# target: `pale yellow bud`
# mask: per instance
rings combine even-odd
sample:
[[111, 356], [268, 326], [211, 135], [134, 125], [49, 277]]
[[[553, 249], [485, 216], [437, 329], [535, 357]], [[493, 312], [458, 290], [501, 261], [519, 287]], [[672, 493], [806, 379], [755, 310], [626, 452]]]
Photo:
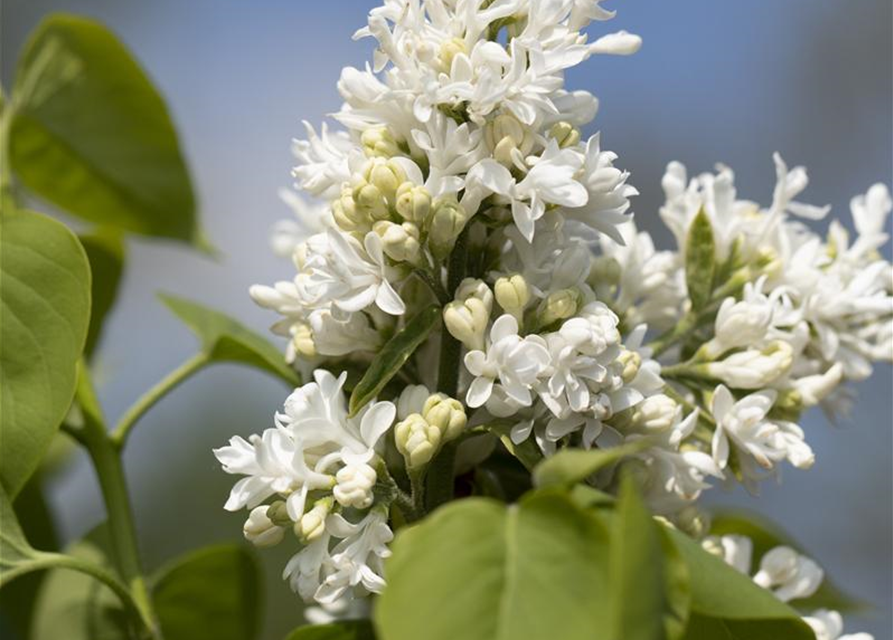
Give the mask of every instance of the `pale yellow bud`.
[[366, 221], [366, 224], [371, 224], [371, 221], [388, 219], [389, 215], [389, 207], [386, 199], [378, 187], [365, 181], [361, 181], [354, 187], [352, 195], [355, 202], [357, 213], [357, 217], [361, 220]]
[[642, 360], [641, 356], [639, 353], [625, 349], [623, 349], [617, 359], [617, 360], [623, 367], [621, 374], [622, 381], [627, 384], [631, 383], [638, 373]]
[[309, 324], [302, 322], [298, 322], [291, 328], [292, 338], [292, 342], [297, 353], [308, 358], [313, 358], [316, 354], [316, 350], [313, 338], [312, 330]]
[[646, 398], [636, 406], [632, 420], [637, 427], [653, 432], [663, 432], [673, 426], [676, 417], [678, 405], [673, 399], [663, 394], [657, 394]]
[[557, 321], [566, 319], [575, 315], [581, 302], [581, 295], [579, 291], [575, 289], [565, 289], [554, 292], [541, 302], [537, 311], [538, 320], [541, 326], [547, 326], [552, 324]]
[[407, 179], [406, 173], [397, 161], [380, 158], [374, 158], [368, 161], [364, 175], [367, 182], [377, 187], [383, 197], [392, 205], [396, 203], [396, 191]]
[[562, 121], [553, 125], [550, 131], [550, 135], [558, 144], [560, 148], [572, 147], [576, 145], [580, 142], [581, 136], [580, 131], [570, 123]]
[[399, 452], [403, 455], [408, 469], [413, 470], [418, 469], [429, 463], [439, 449], [442, 439], [441, 429], [432, 426], [419, 414], [412, 414], [404, 420], [398, 423], [395, 428], [395, 443]]
[[367, 229], [370, 221], [368, 216], [364, 210], [359, 210], [353, 196], [354, 191], [349, 185], [342, 188], [341, 196], [332, 203], [333, 218], [338, 226], [343, 230], [347, 232]]
[[401, 154], [399, 145], [389, 130], [385, 127], [374, 127], [364, 131], [361, 136], [361, 142], [364, 148], [364, 152], [367, 157], [375, 157], [390, 158]]
[[412, 222], [422, 228], [426, 227], [430, 219], [432, 207], [432, 198], [425, 186], [418, 186], [410, 182], [404, 182], [398, 189], [396, 195], [396, 210], [401, 217], [408, 222]]
[[483, 280], [472, 278], [466, 278], [461, 281], [455, 293], [455, 300], [464, 301], [473, 298], [477, 298], [483, 302], [489, 314], [492, 309], [493, 298], [493, 294], [489, 287]]
[[428, 424], [439, 429], [444, 442], [451, 441], [461, 434], [467, 423], [467, 418], [463, 404], [457, 400], [438, 393], [430, 396], [426, 401], [423, 408], [422, 415]]
[[513, 158], [516, 148], [522, 157], [528, 155], [533, 148], [534, 140], [531, 130], [514, 116], [510, 114], [501, 114], [492, 119], [485, 128], [485, 138], [491, 150], [496, 161], [508, 167], [512, 166], [514, 162]]
[[264, 506], [259, 506], [252, 510], [243, 527], [243, 533], [245, 538], [255, 546], [261, 548], [274, 546], [281, 542], [284, 536], [284, 531], [283, 527], [276, 525], [266, 514], [268, 507]]
[[434, 200], [434, 208], [429, 235], [429, 244], [436, 257], [443, 258], [451, 252], [458, 237], [464, 228], [468, 218], [466, 213], [455, 197], [445, 197]]
[[517, 319], [521, 318], [526, 307], [531, 297], [528, 285], [524, 277], [518, 273], [514, 275], [500, 278], [496, 281], [494, 288], [496, 300], [505, 312], [510, 314]]
[[312, 509], [303, 515], [299, 523], [296, 524], [294, 528], [296, 536], [308, 543], [319, 538], [325, 532], [325, 521], [333, 506], [334, 502], [332, 498], [324, 498], [316, 501]]
[[468, 55], [468, 48], [463, 39], [454, 37], [443, 42], [440, 49], [440, 56], [441, 70], [449, 74], [453, 61], [457, 55], [464, 54]]
[[419, 241], [419, 231], [415, 224], [409, 223], [398, 224], [387, 221], [380, 221], [373, 224], [373, 230], [382, 240], [382, 246], [386, 255], [396, 262], [406, 262], [413, 265], [419, 265], [421, 261], [421, 247]]
[[444, 308], [443, 316], [444, 324], [451, 335], [462, 343], [470, 350], [482, 350], [484, 346], [484, 336], [490, 317], [490, 311], [484, 301], [477, 298], [470, 298], [465, 301], [453, 301]]

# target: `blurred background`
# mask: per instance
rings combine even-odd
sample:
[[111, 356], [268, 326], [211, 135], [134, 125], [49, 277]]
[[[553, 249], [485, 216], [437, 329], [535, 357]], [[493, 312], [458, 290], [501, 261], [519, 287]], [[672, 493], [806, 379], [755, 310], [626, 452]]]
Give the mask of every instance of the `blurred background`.
[[[94, 17], [111, 27], [133, 51], [168, 100], [195, 181], [204, 227], [223, 256], [215, 262], [173, 245], [132, 241], [126, 277], [100, 351], [100, 395], [110, 419], [115, 420], [137, 396], [196, 351], [193, 336], [155, 300], [156, 291], [173, 292], [219, 308], [263, 331], [275, 318], [250, 303], [248, 286], [292, 277], [291, 265], [272, 256], [268, 240], [271, 224], [290, 215], [276, 191], [290, 184], [290, 139], [302, 135], [301, 119], [317, 123], [341, 104], [335, 85], [343, 65], [363, 66], [372, 43], [350, 41], [374, 0], [329, 2], [205, 0], [2, 0], [0, 58], [4, 88], [9, 86], [17, 55], [27, 35], [47, 12], [66, 11]], [[656, 212], [662, 201], [660, 178], [667, 162], [676, 158], [698, 173], [721, 161], [735, 168], [740, 196], [769, 204], [774, 183], [771, 152], [779, 150], [790, 165], [807, 164], [812, 184], [801, 200], [831, 205], [849, 223], [848, 199], [877, 181], [891, 182], [893, 133], [893, 9], [889, 0], [724, 1], [617, 0], [618, 18], [593, 34], [623, 28], [643, 35], [645, 45], [636, 57], [592, 59], [569, 74], [568, 86], [590, 90], [601, 99], [602, 108], [589, 133], [603, 131], [603, 146], [616, 151], [642, 195], [633, 202], [638, 223], [668, 245]], [[743, 506], [764, 513], [792, 533], [843, 587], [875, 608], [847, 620], [848, 631], [873, 631], [877, 640], [890, 639], [893, 590], [891, 487], [893, 483], [893, 385], [890, 366], [883, 365], [863, 384], [850, 422], [834, 426], [816, 411], [804, 423], [818, 462], [811, 472], [788, 471], [781, 486], [765, 486], [761, 500], [716, 489], [707, 499], [711, 504]], [[288, 390], [260, 373], [232, 366], [217, 366], [189, 382], [143, 419], [130, 442], [126, 462], [145, 558], [150, 568], [197, 545], [239, 538], [243, 517], [222, 511], [232, 480], [221, 472], [210, 451], [236, 433], [246, 436], [267, 427]], [[51, 500], [64, 540], [76, 539], [104, 517], [99, 491], [86, 459], [77, 456], [51, 482]], [[283, 548], [263, 553], [268, 601], [263, 638], [278, 640], [301, 621], [300, 605], [278, 576], [290, 551]]]

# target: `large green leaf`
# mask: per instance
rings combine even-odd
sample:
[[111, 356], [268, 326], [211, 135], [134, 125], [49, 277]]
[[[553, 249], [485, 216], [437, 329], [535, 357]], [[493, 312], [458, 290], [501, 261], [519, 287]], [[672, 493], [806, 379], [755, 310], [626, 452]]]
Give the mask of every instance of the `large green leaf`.
[[692, 222], [687, 237], [685, 261], [687, 287], [693, 311], [700, 311], [707, 305], [710, 300], [712, 292], [714, 275], [716, 268], [716, 250], [714, 236], [711, 221], [702, 207]]
[[558, 486], [570, 486], [583, 481], [597, 472], [640, 450], [645, 444], [644, 440], [642, 444], [633, 444], [607, 449], [593, 449], [589, 450], [575, 449], [565, 449], [544, 460], [534, 469], [533, 476], [534, 484], [539, 487]]
[[295, 630], [285, 640], [375, 640], [375, 635], [370, 622], [365, 620], [359, 621], [347, 621], [323, 625], [311, 626], [305, 626]]
[[52, 14], [41, 23], [25, 48], [18, 65], [11, 104], [13, 112], [10, 134], [10, 160], [13, 170], [27, 187], [59, 207], [87, 220], [136, 233], [201, 243], [196, 221], [195, 205], [191, 184], [173, 125], [162, 99], [131, 54], [109, 30], [92, 20], [67, 14]]
[[89, 324], [91, 279], [87, 258], [76, 237], [63, 225], [42, 214], [4, 209], [0, 215], [0, 350], [0, 435], [4, 444], [0, 450], [0, 482], [13, 498], [34, 472], [70, 406], [76, 383], [76, 364], [83, 350]]
[[[131, 622], [120, 601], [108, 587], [84, 574], [63, 569], [53, 569], [47, 573], [34, 605], [31, 640], [124, 640], [134, 637]], [[67, 554], [104, 567], [111, 567], [109, 562], [102, 550], [110, 548], [111, 542], [104, 527], [99, 527], [84, 539], [65, 549]]]
[[285, 362], [283, 354], [267, 340], [238, 322], [221, 313], [190, 301], [163, 294], [159, 296], [163, 303], [191, 329], [198, 336], [202, 343], [202, 349], [211, 361], [243, 363], [266, 371], [281, 378], [294, 387], [301, 383], [296, 372]]
[[105, 320], [115, 301], [123, 270], [125, 255], [125, 247], [119, 234], [105, 230], [88, 235], [80, 236], [80, 240], [88, 258], [92, 276], [92, 308], [87, 339], [84, 351], [86, 356], [90, 357], [98, 345]]
[[611, 590], [608, 580], [608, 531], [596, 514], [579, 509], [562, 492], [539, 492], [530, 494], [518, 504], [509, 506], [488, 499], [472, 498], [445, 505], [420, 524], [400, 531], [393, 545], [393, 555], [386, 563], [388, 586], [377, 602], [374, 618], [378, 635], [389, 640], [541, 640], [549, 637], [564, 640], [590, 640], [607, 623]]
[[[761, 516], [750, 512], [719, 512], [712, 517], [711, 534], [716, 535], [739, 534], [750, 538], [753, 543], [753, 557], [755, 562], [773, 548], [784, 545], [795, 549], [806, 555], [810, 555], [785, 532]], [[806, 611], [824, 608], [845, 611], [864, 609], [866, 605], [849, 596], [840, 589], [826, 576], [817, 592], [808, 598], [794, 601], [798, 607]]]
[[200, 638], [219, 640], [250, 640], [256, 636], [260, 615], [260, 575], [254, 556], [241, 546], [217, 546], [203, 549], [178, 559], [158, 572], [152, 581], [152, 596], [165, 640], [193, 640]]
[[[696, 631], [708, 623], [703, 619], [711, 618], [715, 620], [709, 622], [711, 628], [722, 629], [736, 635], [714, 636], [752, 640], [814, 640], [814, 634], [793, 609], [777, 599], [768, 591], [758, 586], [748, 577], [740, 573], [715, 556], [706, 551], [696, 542], [680, 532], [672, 530], [670, 535], [686, 564], [690, 574], [692, 623], [688, 626]], [[684, 637], [688, 639], [715, 637], [703, 635], [692, 635], [693, 631], [689, 630]]]
[[350, 414], [354, 415], [376, 396], [399, 371], [414, 352], [426, 339], [436, 324], [441, 314], [440, 307], [431, 306], [421, 311], [385, 344], [351, 394], [349, 404]]
[[665, 593], [663, 558], [659, 531], [649, 511], [642, 501], [629, 475], [625, 475], [611, 529], [610, 573], [612, 593], [612, 607], [610, 621], [610, 637], [614, 640], [665, 640], [667, 636], [664, 626], [664, 616], [670, 614], [669, 600]]

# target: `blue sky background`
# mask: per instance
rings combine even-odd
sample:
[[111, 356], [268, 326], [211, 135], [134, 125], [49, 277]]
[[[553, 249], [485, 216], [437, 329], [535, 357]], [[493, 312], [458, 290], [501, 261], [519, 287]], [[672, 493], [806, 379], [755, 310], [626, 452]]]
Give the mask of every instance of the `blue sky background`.
[[[340, 105], [335, 83], [343, 65], [363, 65], [372, 45], [349, 40], [374, 1], [329, 2], [205, 0], [4, 0], [0, 60], [4, 86], [9, 86], [16, 55], [26, 36], [46, 12], [61, 10], [92, 16], [109, 25], [129, 45], [166, 96], [177, 123], [196, 184], [205, 226], [224, 259], [214, 263], [175, 246], [134, 240], [125, 285], [101, 349], [101, 399], [114, 419], [144, 390], [194, 352], [193, 337], [154, 300], [155, 291], [171, 291], [223, 309], [262, 331], [274, 318], [251, 305], [247, 286], [290, 276], [290, 265], [273, 257], [268, 249], [269, 226], [289, 213], [275, 193], [290, 182], [290, 139], [302, 134], [301, 119], [317, 122]], [[615, 150], [642, 194], [634, 203], [638, 223], [666, 243], [656, 213], [661, 200], [660, 177], [667, 162], [676, 158], [698, 173], [721, 161], [734, 167], [741, 196], [767, 204], [775, 180], [771, 152], [779, 150], [790, 164], [807, 164], [813, 184], [802, 199], [815, 204], [830, 203], [848, 221], [848, 200], [877, 180], [891, 183], [893, 127], [891, 25], [893, 10], [889, 0], [684, 0], [616, 0], [618, 18], [608, 27], [641, 33], [645, 46], [635, 57], [594, 59], [567, 74], [569, 86], [594, 91], [603, 108], [590, 131], [601, 130], [605, 147]], [[831, 426], [820, 413], [809, 414], [804, 425], [819, 460], [811, 472], [788, 471], [781, 486], [765, 486], [762, 499], [713, 490], [710, 502], [745, 506], [773, 517], [805, 545], [839, 583], [877, 608], [849, 622], [849, 631], [870, 630], [880, 640], [891, 637], [891, 461], [893, 446], [891, 368], [884, 365], [862, 386], [851, 424]], [[147, 563], [152, 566], [201, 543], [238, 539], [242, 518], [220, 509], [231, 484], [209, 452], [234, 433], [246, 435], [266, 427], [287, 390], [256, 372], [227, 366], [208, 371], [161, 404], [138, 428], [126, 456]], [[87, 461], [78, 457], [53, 485], [53, 499], [66, 539], [78, 537], [103, 517], [98, 491]], [[265, 637], [277, 640], [300, 621], [300, 608], [277, 576], [288, 554], [282, 549], [264, 554], [270, 602]]]

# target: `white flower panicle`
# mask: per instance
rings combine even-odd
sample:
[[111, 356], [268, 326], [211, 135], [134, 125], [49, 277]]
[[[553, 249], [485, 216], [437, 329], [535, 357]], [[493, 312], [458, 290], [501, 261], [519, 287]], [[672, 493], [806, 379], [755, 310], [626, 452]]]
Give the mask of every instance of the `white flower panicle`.
[[[273, 545], [294, 535], [303, 547], [286, 566], [285, 576], [297, 593], [332, 610], [352, 610], [344, 601], [383, 589], [391, 506], [411, 521], [418, 513], [426, 469], [445, 448], [459, 448], [499, 421], [516, 447], [530, 439], [544, 457], [566, 448], [634, 447], [621, 465], [633, 468], [651, 508], [680, 526], [693, 525], [692, 505], [712, 483], [738, 481], [753, 491], [784, 464], [807, 470], [815, 459], [799, 420], [815, 404], [839, 414], [842, 384], [867, 378], [875, 361], [893, 361], [893, 268], [878, 252], [888, 239], [886, 221], [893, 205], [887, 187], [877, 184], [851, 202], [854, 233], [835, 220], [824, 240], [806, 225], [829, 211], [798, 200], [808, 183], [806, 171], [775, 156], [776, 185], [767, 208], [738, 197], [730, 167], [690, 178], [683, 164], [671, 162], [661, 183], [667, 199], [659, 214], [676, 239], [676, 248], [658, 251], [649, 233], [638, 230], [628, 209], [636, 191], [599, 135], [583, 135], [599, 108], [594, 95], [564, 89], [565, 71], [596, 54], [634, 54], [642, 42], [625, 31], [588, 37], [614, 16], [599, 0], [384, 0], [356, 36], [377, 42], [371, 66], [344, 69], [337, 85], [344, 102], [334, 117], [342, 130], [306, 125], [306, 139], [294, 143], [296, 187], [312, 199], [286, 196], [299, 218], [275, 228], [274, 250], [291, 257], [296, 272], [289, 280], [250, 289], [254, 301], [282, 316], [271, 330], [287, 338], [286, 359], [314, 379], [290, 395], [272, 428], [214, 451], [226, 472], [240, 475], [225, 508], [251, 510], [243, 532], [257, 546]], [[337, 378], [326, 370], [361, 372], [412, 330], [432, 305], [441, 310], [443, 323], [430, 326], [378, 393], [386, 401], [369, 403], [350, 414], [344, 396], [347, 373]], [[797, 555], [769, 553], [755, 580], [783, 599], [801, 597], [821, 575]], [[716, 543], [741, 571], [749, 567], [749, 544], [728, 538]], [[839, 637], [834, 615], [821, 611], [808, 621], [822, 637]], [[587, 480], [605, 490], [616, 489], [616, 474], [609, 470]], [[691, 264], [705, 252], [698, 242], [715, 248], [709, 266]], [[700, 268], [709, 269], [707, 292], [696, 290]]]

